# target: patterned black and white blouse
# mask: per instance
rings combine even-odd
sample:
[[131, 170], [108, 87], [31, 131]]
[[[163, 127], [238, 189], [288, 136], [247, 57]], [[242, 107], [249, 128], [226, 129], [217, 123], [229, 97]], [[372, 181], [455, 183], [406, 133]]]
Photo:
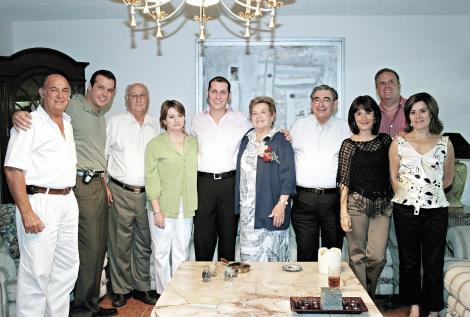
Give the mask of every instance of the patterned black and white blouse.
[[437, 208], [449, 206], [443, 188], [444, 162], [447, 155], [447, 150], [448, 136], [442, 136], [437, 143], [430, 151], [423, 155], [417, 152], [406, 139], [402, 137], [398, 137], [398, 154], [400, 161], [398, 181], [399, 187], [392, 200], [397, 203], [414, 206], [415, 210], [415, 214], [419, 214], [420, 208]]

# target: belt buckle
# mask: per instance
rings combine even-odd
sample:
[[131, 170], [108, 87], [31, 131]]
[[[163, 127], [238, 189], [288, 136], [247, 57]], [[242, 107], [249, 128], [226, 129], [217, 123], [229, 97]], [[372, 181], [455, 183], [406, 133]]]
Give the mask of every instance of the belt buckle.
[[214, 180], [218, 180], [222, 179], [222, 174], [224, 173], [217, 173], [219, 174], [215, 173], [213, 175]]
[[132, 187], [134, 193], [140, 193], [141, 192], [140, 188]]
[[315, 188], [315, 194], [318, 195], [323, 195], [325, 190], [321, 188]]

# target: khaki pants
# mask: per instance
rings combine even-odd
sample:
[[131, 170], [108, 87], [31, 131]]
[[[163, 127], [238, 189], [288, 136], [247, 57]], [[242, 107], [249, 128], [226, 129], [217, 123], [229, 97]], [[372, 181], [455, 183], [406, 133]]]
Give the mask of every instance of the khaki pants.
[[[353, 199], [348, 199], [348, 212], [351, 219], [352, 231], [345, 234], [348, 240], [349, 262], [351, 268], [360, 282], [372, 298], [374, 298], [376, 290], [378, 279], [386, 262], [386, 257], [385, 253], [389, 234], [390, 221], [392, 210], [391, 203], [387, 208], [385, 213], [373, 218], [368, 217], [367, 215], [358, 211]], [[351, 196], [358, 195], [353, 193]]]
[[74, 292], [74, 300], [71, 306], [70, 315], [74, 317], [82, 316], [91, 317], [93, 313], [98, 311], [99, 307], [98, 303], [101, 278], [107, 245], [108, 208], [106, 191], [103, 179], [99, 178], [92, 179], [90, 183], [86, 184], [82, 182], [81, 178], [77, 177], [76, 183], [75, 194], [78, 203], [79, 211], [78, 244], [80, 263], [78, 276]]
[[151, 243], [146, 206], [146, 193], [134, 193], [122, 188], [111, 181], [109, 187], [113, 195], [113, 202], [110, 208], [109, 221], [109, 247], [108, 251], [112, 289], [115, 294], [127, 294], [133, 290], [146, 291], [150, 291], [150, 267]]

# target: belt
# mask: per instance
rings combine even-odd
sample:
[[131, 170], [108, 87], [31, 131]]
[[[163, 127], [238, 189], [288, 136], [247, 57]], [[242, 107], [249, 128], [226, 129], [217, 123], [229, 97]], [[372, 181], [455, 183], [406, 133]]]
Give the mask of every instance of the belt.
[[199, 172], [197, 173], [199, 177], [209, 178], [211, 179], [218, 180], [232, 177], [236, 175], [236, 171], [235, 170], [226, 172], [220, 173], [210, 173], [197, 171]]
[[[94, 174], [93, 177], [104, 178], [105, 176], [105, 171], [93, 171]], [[77, 170], [77, 176], [82, 177], [84, 176], [87, 171], [88, 170]]]
[[140, 187], [128, 185], [117, 180], [111, 177], [110, 180], [111, 181], [122, 188], [135, 193], [141, 193], [145, 192], [145, 186]]
[[320, 188], [307, 188], [299, 186], [296, 186], [297, 191], [304, 191], [318, 195], [328, 194], [337, 193], [339, 189], [335, 188], [326, 188], [328, 189]]
[[27, 185], [26, 188], [27, 194], [33, 195], [39, 193], [43, 194], [60, 195], [66, 195], [70, 193], [72, 189], [72, 187], [68, 187], [60, 189], [42, 187], [33, 185]]

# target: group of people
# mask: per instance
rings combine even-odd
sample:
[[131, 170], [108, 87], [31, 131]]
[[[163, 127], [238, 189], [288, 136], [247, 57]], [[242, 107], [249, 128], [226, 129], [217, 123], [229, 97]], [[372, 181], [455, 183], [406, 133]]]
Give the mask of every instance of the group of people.
[[[148, 114], [150, 99], [148, 88], [142, 83], [129, 84], [125, 94], [126, 112], [112, 116], [106, 125], [102, 110], [112, 102], [117, 80], [111, 72], [104, 70], [94, 72], [85, 96], [70, 98], [70, 86], [64, 77], [57, 74], [49, 75], [40, 89], [42, 105], [32, 113], [16, 112], [5, 164], [5, 174], [17, 207], [18, 234], [21, 252], [17, 302], [18, 316], [67, 316], [69, 312], [69, 294], [73, 289], [73, 300], [70, 304], [70, 316], [103, 316], [116, 314], [116, 308], [103, 308], [98, 305], [100, 280], [106, 249], [108, 253], [114, 307], [124, 306], [131, 296], [148, 304], [154, 304], [181, 263], [188, 259], [192, 232], [196, 261], [211, 261], [217, 251], [217, 259], [235, 260], [235, 244], [238, 227], [240, 234], [240, 256], [242, 261], [290, 261], [289, 228], [291, 220], [296, 237], [298, 261], [317, 261], [320, 235], [322, 246], [341, 248], [345, 232], [348, 243], [350, 266], [372, 298], [383, 267], [392, 213], [398, 242], [400, 265], [400, 294], [403, 304], [411, 305], [410, 316], [415, 317], [424, 311], [434, 316], [443, 308], [443, 263], [448, 204], [443, 191], [452, 184], [454, 156], [451, 141], [441, 135], [443, 126], [438, 116], [438, 104], [428, 93], [419, 93], [406, 100], [401, 96], [398, 73], [390, 69], [381, 69], [374, 78], [380, 105], [371, 96], [359, 96], [350, 105], [347, 121], [333, 117], [338, 105], [338, 93], [329, 85], [318, 85], [311, 93], [311, 115], [296, 121], [289, 131], [275, 129], [276, 109], [274, 100], [263, 95], [250, 101], [248, 117], [230, 109], [230, 81], [218, 75], [209, 81], [207, 95], [208, 108], [193, 118], [191, 134], [186, 131], [186, 108], [177, 100], [165, 100], [161, 106], [159, 121]], [[154, 274], [156, 290], [151, 291], [150, 274]], [[155, 272], [148, 272], [152, 254]]]

